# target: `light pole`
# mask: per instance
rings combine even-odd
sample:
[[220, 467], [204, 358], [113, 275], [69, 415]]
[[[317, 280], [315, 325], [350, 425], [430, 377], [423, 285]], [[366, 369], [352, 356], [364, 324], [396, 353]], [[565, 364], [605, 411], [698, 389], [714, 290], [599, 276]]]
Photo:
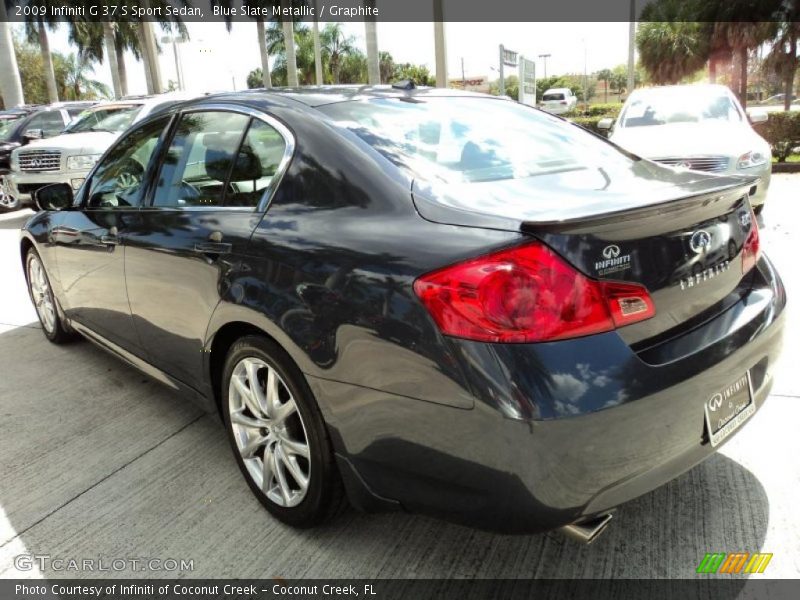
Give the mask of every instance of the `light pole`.
[[547, 76], [547, 59], [552, 56], [549, 52], [545, 54], [541, 54], [537, 56], [543, 60], [543, 76], [546, 80]]

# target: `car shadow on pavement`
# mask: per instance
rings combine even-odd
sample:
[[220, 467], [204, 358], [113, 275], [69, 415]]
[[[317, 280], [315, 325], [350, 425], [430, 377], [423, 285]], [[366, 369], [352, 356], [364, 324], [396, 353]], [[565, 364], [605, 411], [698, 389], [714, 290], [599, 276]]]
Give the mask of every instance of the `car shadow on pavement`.
[[31, 576], [15, 568], [14, 558], [27, 552], [65, 558], [172, 558], [192, 561], [192, 568], [181, 572], [113, 572], [44, 570], [43, 577], [153, 576], [267, 578], [695, 578], [695, 569], [706, 552], [758, 552], [763, 545], [769, 519], [769, 501], [758, 479], [741, 465], [719, 453], [663, 487], [618, 508], [607, 531], [588, 547], [554, 533], [538, 535], [498, 535], [406, 513], [362, 514], [350, 509], [328, 524], [314, 530], [296, 530], [278, 523], [252, 496], [236, 465], [217, 415], [205, 415], [197, 407], [85, 341], [58, 347], [48, 343], [37, 329], [22, 327], [0, 334], [0, 356], [5, 357], [0, 385], [0, 469], [4, 474], [0, 496], [0, 577]]

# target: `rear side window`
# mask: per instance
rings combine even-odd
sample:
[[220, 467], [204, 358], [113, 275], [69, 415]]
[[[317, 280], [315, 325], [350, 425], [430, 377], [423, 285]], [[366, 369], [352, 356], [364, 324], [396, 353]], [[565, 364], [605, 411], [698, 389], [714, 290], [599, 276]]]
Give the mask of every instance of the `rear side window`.
[[225, 185], [234, 170], [236, 176], [249, 180], [257, 180], [255, 167], [248, 169], [251, 165], [240, 165], [237, 159], [237, 169], [233, 169], [235, 157], [249, 123], [249, 116], [230, 112], [210, 111], [185, 113], [181, 116], [163, 161], [157, 181], [153, 205], [159, 207], [207, 207], [222, 206], [225, 193]]
[[57, 135], [63, 130], [65, 125], [64, 120], [60, 111], [48, 111], [37, 114], [33, 117], [25, 128], [25, 132], [35, 129], [41, 129], [43, 133], [43, 137], [51, 137]]
[[286, 147], [285, 139], [274, 128], [260, 120], [253, 120], [242, 145], [238, 153], [224, 200], [225, 206], [243, 206], [256, 207], [267, 189], [273, 186], [273, 180], [283, 159]]

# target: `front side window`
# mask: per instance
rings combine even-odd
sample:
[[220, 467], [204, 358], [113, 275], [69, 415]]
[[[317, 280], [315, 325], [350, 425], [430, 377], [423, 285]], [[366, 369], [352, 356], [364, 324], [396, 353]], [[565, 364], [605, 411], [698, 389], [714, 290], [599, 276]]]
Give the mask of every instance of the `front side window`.
[[613, 146], [578, 127], [534, 109], [514, 102], [485, 98], [432, 97], [407, 99], [384, 99], [344, 102], [318, 107], [339, 125], [353, 132], [393, 162], [410, 170], [418, 177], [450, 183], [468, 183], [527, 178], [563, 171], [630, 163], [630, 158]]
[[[164, 158], [157, 180], [153, 204], [157, 207], [209, 207], [222, 206], [226, 195], [234, 196], [240, 192], [239, 184], [250, 185], [254, 189], [262, 175], [255, 162], [246, 157], [234, 160], [250, 120], [248, 116], [237, 113], [218, 111], [184, 113], [181, 117]], [[226, 182], [230, 182], [230, 186], [226, 188]]]
[[89, 192], [86, 205], [90, 208], [128, 208], [142, 206], [144, 190], [143, 182], [146, 169], [152, 157], [162, 132], [169, 121], [169, 117], [163, 117], [145, 125], [122, 139], [104, 159], [93, 174], [89, 187]]

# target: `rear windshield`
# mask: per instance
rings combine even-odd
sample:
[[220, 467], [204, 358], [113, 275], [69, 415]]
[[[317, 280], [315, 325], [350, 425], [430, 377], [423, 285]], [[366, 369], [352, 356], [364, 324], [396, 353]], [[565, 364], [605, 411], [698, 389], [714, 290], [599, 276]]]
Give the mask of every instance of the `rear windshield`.
[[562, 171], [603, 166], [612, 161], [630, 162], [630, 158], [610, 144], [578, 127], [533, 108], [510, 101], [482, 97], [464, 98], [429, 97], [422, 99], [380, 99], [342, 102], [318, 107], [339, 125], [350, 130], [396, 164], [409, 169], [424, 179], [454, 182], [478, 182], [525, 178]]
[[551, 93], [547, 94], [543, 94], [543, 100], [545, 101], [564, 100], [564, 94], [562, 93]]

